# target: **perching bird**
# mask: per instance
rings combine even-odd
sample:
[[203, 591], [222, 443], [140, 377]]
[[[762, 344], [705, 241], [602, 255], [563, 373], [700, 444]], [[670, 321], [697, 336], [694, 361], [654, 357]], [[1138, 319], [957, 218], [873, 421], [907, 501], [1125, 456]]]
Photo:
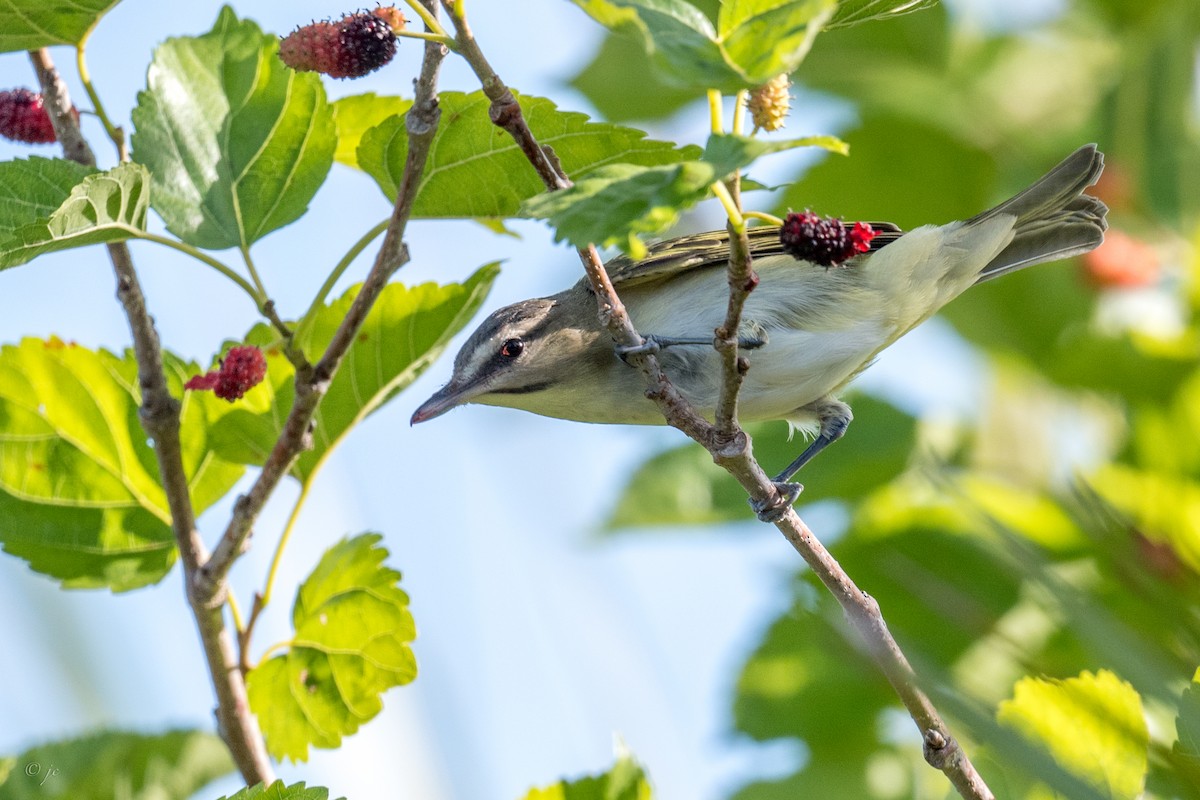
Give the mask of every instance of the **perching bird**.
[[[739, 399], [739, 418], [744, 421], [783, 419], [817, 435], [803, 453], [776, 478], [789, 506], [800, 487], [786, 483], [799, 468], [846, 431], [853, 415], [836, 395], [884, 349], [971, 286], [1028, 266], [1082, 254], [1100, 245], [1107, 226], [1105, 204], [1082, 192], [1098, 180], [1104, 158], [1094, 145], [1083, 146], [1019, 195], [966, 221], [923, 226], [906, 233], [891, 224], [877, 224], [868, 250], [832, 268], [801, 260], [786, 252], [777, 227], [754, 228], [750, 233], [751, 255], [761, 283], [748, 297], [740, 333], [750, 364]], [[641, 373], [625, 364], [598, 320], [596, 300], [586, 280], [556, 295], [522, 301], [495, 311], [473, 333], [457, 355], [451, 380], [413, 413], [412, 423], [427, 421], [465, 402], [506, 406], [557, 418], [600, 423], [664, 424], [662, 413], [646, 395]], [[727, 300], [728, 233], [721, 231], [677, 238], [652, 245], [644, 259], [617, 258], [607, 264], [610, 276], [636, 327], [658, 351], [663, 371], [691, 404], [712, 419], [722, 373], [712, 344], [714, 329], [723, 323]], [[786, 505], [757, 511], [769, 519]]]

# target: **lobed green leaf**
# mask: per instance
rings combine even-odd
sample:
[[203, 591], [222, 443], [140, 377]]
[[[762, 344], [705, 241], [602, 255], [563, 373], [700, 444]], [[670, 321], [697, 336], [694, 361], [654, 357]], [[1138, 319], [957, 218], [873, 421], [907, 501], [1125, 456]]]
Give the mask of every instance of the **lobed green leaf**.
[[[466, 94], [447, 91], [439, 96], [442, 117], [418, 191], [413, 213], [418, 217], [463, 218], [516, 217], [522, 202], [545, 189], [514, 140], [489, 120], [489, 99], [481, 92]], [[539, 97], [517, 96], [525, 118], [541, 145], [552, 147], [567, 174], [576, 180], [611, 164], [661, 165], [678, 162], [698, 155], [695, 147], [678, 148], [671, 143], [648, 139], [644, 132], [631, 128], [593, 122], [581, 113], [560, 111], [551, 101]], [[358, 164], [376, 180], [385, 195], [394, 199], [407, 154], [407, 134], [404, 117], [395, 116], [364, 133], [357, 155]]]
[[70, 3], [49, 4], [41, 0], [1, 0], [0, 5], [0, 53], [32, 50], [59, 45], [77, 45], [105, 14], [116, 5], [119, 0], [74, 0]]
[[145, 168], [137, 164], [122, 164], [104, 173], [61, 160], [31, 159], [0, 164], [0, 269], [23, 264], [41, 254], [94, 244], [125, 240], [144, 232], [149, 204], [149, 176]]
[[115, 796], [164, 800], [186, 800], [211, 781], [234, 771], [234, 765], [223, 742], [214, 734], [193, 730], [178, 730], [155, 735], [105, 731], [74, 739], [44, 744], [25, 751], [14, 759], [14, 768], [5, 776], [0, 769], [0, 800], [110, 800]]
[[401, 574], [382, 565], [388, 551], [375, 545], [383, 538], [378, 534], [366, 534], [343, 540], [328, 550], [300, 588], [293, 608], [294, 636], [285, 655], [276, 656], [255, 668], [248, 677], [249, 701], [262, 726], [270, 751], [274, 757], [306, 761], [310, 747], [331, 748], [339, 746], [343, 736], [350, 735], [382, 710], [381, 693], [392, 687], [413, 681], [417, 666], [409, 645], [416, 633], [406, 594], [397, 586]]
[[319, 75], [290, 70], [277, 58], [278, 38], [264, 33], [252, 22], [238, 19], [227, 6], [220, 13], [212, 31], [199, 37], [171, 38], [157, 48], [133, 116], [136, 131], [132, 139], [135, 160], [146, 165], [153, 175], [153, 205], [172, 233], [191, 245], [210, 249], [244, 247], [301, 216], [330, 169], [337, 141], [333, 119]]
[[[313, 448], [301, 454], [291, 473], [306, 483], [346, 433], [415, 380], [443, 351], [451, 338], [470, 320], [482, 303], [499, 270], [496, 263], [479, 268], [464, 284], [406, 286], [394, 283], [385, 288], [364, 323], [314, 417]], [[268, 376], [215, 424], [212, 433], [214, 445], [223, 457], [238, 463], [262, 465], [277, 440], [294, 399], [294, 370], [277, 345], [275, 332], [264, 324], [250, 331], [245, 342], [263, 347], [267, 356]], [[320, 310], [298, 335], [298, 343], [314, 363], [323, 354], [359, 289], [355, 285], [338, 300]]]
[[[106, 351], [94, 351], [57, 340], [24, 339], [20, 345], [0, 348], [0, 518], [0, 541], [6, 551], [26, 559], [34, 569], [57, 578], [71, 588], [104, 586], [120, 592], [161, 580], [175, 560], [175, 550], [168, 505], [159, 478], [157, 462], [137, 415], [140, 402], [136, 361], [131, 353], [119, 357]], [[198, 513], [226, 494], [244, 470], [215, 456], [208, 437], [209, 424], [222, 412], [212, 396], [187, 397], [181, 409], [181, 447], [194, 505]], [[172, 393], [181, 396], [183, 382], [198, 369], [167, 354], [164, 365]]]

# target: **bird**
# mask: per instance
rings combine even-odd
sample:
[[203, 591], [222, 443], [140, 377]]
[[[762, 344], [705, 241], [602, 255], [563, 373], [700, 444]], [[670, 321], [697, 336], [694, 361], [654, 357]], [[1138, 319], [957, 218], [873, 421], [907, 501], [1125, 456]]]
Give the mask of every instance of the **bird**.
[[[796, 258], [776, 225], [749, 229], [750, 250], [759, 282], [746, 301], [738, 337], [750, 364], [738, 400], [740, 421], [784, 420], [815, 438], [774, 480], [781, 493], [774, 504], [752, 504], [762, 520], [774, 520], [797, 499], [801, 487], [789, 481], [811, 459], [846, 433], [854, 415], [838, 395], [886, 348], [972, 286], [1033, 265], [1084, 254], [1103, 243], [1108, 209], [1101, 200], [1084, 193], [1101, 176], [1105, 159], [1094, 143], [1079, 148], [1030, 186], [1004, 202], [969, 219], [904, 231], [889, 223], [870, 223], [875, 234], [859, 253], [834, 266]], [[642, 259], [620, 256], [605, 264], [611, 280], [644, 342], [640, 348], [617, 348], [599, 320], [595, 295], [586, 279], [555, 295], [524, 300], [493, 311], [470, 335], [456, 356], [450, 381], [415, 410], [411, 423], [423, 423], [467, 403], [515, 408], [550, 417], [592, 423], [665, 424], [657, 405], [646, 396], [642, 375], [625, 361], [634, 350], [655, 350], [665, 375], [698, 411], [712, 420], [723, 374], [713, 344], [714, 330], [724, 322], [728, 295], [729, 232], [723, 230], [669, 239], [650, 245]]]

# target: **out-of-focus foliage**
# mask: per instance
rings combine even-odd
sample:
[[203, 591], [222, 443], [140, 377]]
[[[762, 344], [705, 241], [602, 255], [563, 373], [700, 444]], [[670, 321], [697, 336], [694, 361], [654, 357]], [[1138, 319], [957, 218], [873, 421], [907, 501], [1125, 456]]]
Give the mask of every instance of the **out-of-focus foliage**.
[[[894, 632], [999, 797], [1200, 797], [1200, 726], [1194, 677], [1200, 664], [1200, 386], [1200, 259], [1200, 95], [1196, 83], [1200, 15], [1187, 0], [1078, 0], [1036, 29], [989, 33], [940, 7], [883, 22], [824, 33], [793, 81], [855, 102], [859, 119], [842, 134], [853, 150], [850, 159], [826, 158], [787, 190], [781, 204], [856, 218], [891, 219], [906, 227], [968, 216], [1025, 185], [1078, 144], [1096, 140], [1106, 155], [1106, 172], [1095, 192], [1111, 206], [1109, 244], [1076, 263], [1039, 267], [976, 288], [949, 306], [944, 315], [990, 367], [977, 414], [952, 426], [922, 424], [881, 402], [855, 397], [856, 419], [847, 436], [798, 476], [809, 486], [800, 503], [836, 498], [845, 504], [851, 521], [831, 549], [862, 588], [877, 597]], [[846, 798], [944, 797], [949, 787], [924, 765], [912, 723], [898, 724], [895, 698], [830, 599], [808, 574], [798, 576], [793, 610], [776, 620], [741, 673], [734, 702], [736, 728], [754, 740], [803, 739], [809, 754], [790, 777], [749, 783], [735, 793], [736, 800], [801, 797]], [[613, 527], [686, 524], [750, 518], [741, 494], [699, 451], [685, 446], [651, 459], [619, 499], [610, 522]], [[602, 109], [623, 94], [646, 117], [639, 76], [616, 70], [611, 41], [574, 82]], [[755, 436], [756, 451], [769, 469], [785, 462], [800, 443], [784, 444], [781, 428]], [[1059, 731], [1068, 716], [1080, 730]]]

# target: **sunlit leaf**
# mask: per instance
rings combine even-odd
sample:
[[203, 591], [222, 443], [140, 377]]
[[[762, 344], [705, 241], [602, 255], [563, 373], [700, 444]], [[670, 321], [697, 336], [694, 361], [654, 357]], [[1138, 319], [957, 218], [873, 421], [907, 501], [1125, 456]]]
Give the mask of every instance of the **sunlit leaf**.
[[49, 4], [40, 0], [3, 0], [0, 4], [0, 53], [31, 50], [58, 45], [74, 45], [79, 43], [83, 37], [119, 0], [73, 0], [68, 4]]
[[[144, 231], [150, 199], [150, 180], [145, 168], [137, 164], [123, 164], [100, 174], [78, 166], [67, 167], [65, 162], [41, 159], [0, 163], [0, 269], [26, 263], [40, 254], [100, 243], [124, 240]], [[79, 181], [62, 193], [73, 176]]]
[[[440, 286], [430, 283], [410, 288], [401, 284], [391, 284], [382, 291], [314, 416], [313, 447], [300, 455], [292, 474], [306, 482], [341, 439], [352, 428], [410, 384], [439, 356], [450, 340], [477, 312], [499, 270], [495, 263], [477, 270], [465, 283]], [[276, 334], [267, 325], [259, 325], [248, 334], [245, 342], [263, 347], [267, 357], [268, 376], [215, 424], [212, 434], [215, 445], [222, 456], [238, 463], [262, 465], [278, 438], [294, 399], [294, 370], [276, 343]], [[299, 344], [313, 363], [321, 357], [359, 290], [356, 285], [335, 301], [321, 309], [299, 337]]]
[[249, 700], [266, 736], [269, 750], [277, 758], [306, 761], [310, 747], [331, 748], [339, 746], [343, 736], [350, 735], [382, 710], [381, 694], [389, 688], [410, 682], [416, 677], [416, 663], [409, 645], [416, 634], [406, 595], [397, 585], [401, 574], [382, 565], [388, 551], [378, 545], [381, 535], [367, 534], [343, 540], [327, 551], [310, 576], [301, 584], [293, 609], [294, 636], [286, 654], [273, 657], [254, 669], [248, 677]]
[[110, 800], [117, 796], [132, 798], [159, 798], [163, 800], [186, 800], [210, 781], [234, 771], [234, 766], [224, 743], [215, 734], [189, 730], [178, 730], [156, 735], [106, 731], [79, 738], [40, 745], [25, 751], [15, 758], [15, 768], [6, 777], [0, 773], [0, 800]]
[[[544, 186], [513, 139], [491, 122], [488, 112], [490, 102], [482, 92], [467, 94], [446, 91], [439, 96], [442, 120], [432, 144], [429, 160], [422, 177], [413, 215], [420, 217], [515, 217], [522, 201], [544, 191]], [[550, 100], [520, 95], [519, 103], [532, 132], [543, 146], [551, 146], [565, 171], [575, 181], [606, 165], [621, 164], [654, 165], [671, 164], [697, 156], [697, 147], [678, 148], [670, 143], [646, 138], [645, 133], [636, 129], [593, 122], [581, 113], [560, 111]], [[357, 156], [359, 165], [373, 177], [387, 196], [393, 199], [407, 156], [407, 133], [403, 116], [386, 120], [364, 134]]]
[[330, 104], [337, 135], [337, 147], [333, 158], [338, 162], [353, 167], [359, 168], [357, 150], [366, 131], [394, 116], [402, 115], [412, 106], [412, 101], [396, 96], [380, 96], [372, 93], [342, 97]]
[[157, 48], [148, 75], [147, 89], [140, 93], [133, 117], [136, 130], [132, 139], [135, 160], [149, 167], [153, 178], [153, 206], [172, 232], [189, 244], [213, 250], [247, 245], [300, 217], [330, 169], [337, 141], [332, 115], [318, 74], [298, 73], [284, 66], [277, 56], [278, 37], [263, 34], [253, 22], [238, 19], [228, 6], [221, 11], [212, 31], [201, 36], [169, 39]]
[[1097, 673], [1084, 672], [1077, 677], [1059, 681], [1027, 677], [1015, 685], [1013, 699], [1003, 702], [998, 710], [999, 720], [1045, 746], [1064, 767], [1086, 779], [1115, 799], [1139, 797], [1144, 789], [1149, 738], [1140, 697], [1134, 689], [1111, 672], [1103, 669]]
[[[138, 417], [140, 397], [136, 361], [131, 353], [122, 357], [57, 340], [24, 339], [20, 345], [0, 349], [0, 526], [0, 537], [6, 551], [26, 559], [34, 569], [59, 578], [69, 587], [108, 587], [118, 592], [161, 580], [176, 558], [168, 505], [160, 482], [157, 461]], [[226, 494], [244, 470], [215, 456], [207, 430], [220, 411], [216, 398], [190, 396], [182, 405], [180, 434], [184, 468], [198, 513]], [[182, 397], [182, 384], [199, 369], [167, 354], [164, 364], [171, 393]]]
[[836, 12], [826, 27], [831, 28], [849, 26], [869, 21], [886, 19], [896, 16], [930, 8], [937, 4], [937, 0], [838, 0]]

